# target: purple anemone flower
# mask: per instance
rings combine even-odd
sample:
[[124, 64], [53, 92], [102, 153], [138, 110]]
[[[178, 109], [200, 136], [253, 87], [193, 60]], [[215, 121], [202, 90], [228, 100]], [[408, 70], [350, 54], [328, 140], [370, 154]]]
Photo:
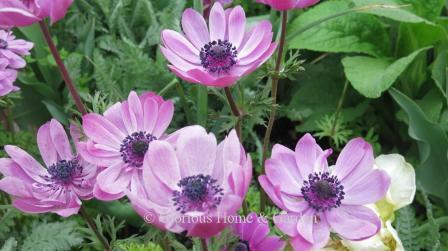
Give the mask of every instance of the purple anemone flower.
[[269, 226], [267, 219], [262, 217], [258, 217], [254, 212], [245, 217], [246, 221], [236, 223], [232, 225], [233, 232], [239, 237], [239, 241], [235, 244], [231, 250], [238, 251], [278, 251], [283, 250], [286, 244], [280, 237], [276, 236], [269, 236], [270, 231]]
[[93, 197], [92, 193], [97, 171], [96, 167], [86, 162], [73, 152], [68, 137], [61, 124], [54, 119], [41, 126], [38, 132], [37, 139], [38, 146], [43, 160], [47, 168], [45, 168], [27, 153], [18, 147], [9, 145], [5, 146], [5, 150], [10, 158], [0, 158], [0, 172], [5, 176], [0, 181], [0, 189], [13, 196], [13, 206], [24, 212], [31, 213], [40, 213], [53, 212], [65, 217], [78, 213], [81, 205], [81, 199], [86, 200]]
[[30, 55], [30, 51], [33, 47], [33, 43], [20, 39], [16, 39], [12, 32], [13, 31], [0, 30], [0, 58], [8, 60], [8, 68], [18, 69], [22, 68], [26, 66], [26, 63], [22, 56]]
[[144, 156], [150, 144], [160, 139], [169, 125], [173, 116], [174, 110], [174, 104], [170, 101], [164, 101], [162, 97], [150, 92], [138, 96], [136, 92], [132, 91], [129, 95], [127, 101], [116, 103], [101, 115], [92, 113], [83, 116], [83, 130], [88, 139], [84, 142], [80, 142], [78, 145], [79, 152], [86, 160], [98, 166], [105, 167], [98, 175], [94, 191], [95, 197], [102, 200], [114, 200], [124, 196], [124, 191], [130, 188], [135, 178], [141, 174]]
[[320, 1], [318, 0], [255, 0], [259, 3], [265, 4], [270, 6], [274, 9], [282, 11], [287, 10], [296, 9], [300, 9], [304, 8], [309, 7], [318, 3]]
[[1, 58], [0, 59], [0, 97], [8, 94], [15, 91], [19, 90], [19, 88], [13, 85], [16, 80], [17, 78], [17, 71], [13, 69], [7, 68], [8, 64], [9, 64], [8, 60]]
[[204, 238], [208, 238], [217, 234], [225, 228], [228, 224], [225, 217], [235, 215], [241, 206], [248, 189], [252, 176], [252, 165], [250, 157], [246, 154], [234, 130], [219, 144], [213, 134], [207, 134], [206, 130], [199, 126], [191, 126], [179, 130], [171, 135], [164, 141], [156, 141], [149, 146], [143, 165], [143, 174], [141, 179], [134, 183], [127, 195], [136, 211], [148, 222], [162, 229], [177, 232], [188, 231], [188, 235]]
[[328, 167], [327, 158], [331, 153], [331, 149], [323, 151], [312, 136], [308, 134], [299, 140], [295, 152], [281, 145], [275, 145], [272, 152], [272, 157], [266, 161], [265, 166], [266, 175], [260, 177], [259, 182], [274, 203], [288, 213], [274, 217], [274, 222], [279, 229], [292, 238], [291, 243], [295, 250], [306, 250], [323, 247], [329, 240], [331, 231], [348, 240], [362, 240], [377, 234], [381, 227], [381, 221], [375, 213], [364, 205], [374, 203], [384, 197], [390, 185], [390, 179], [386, 172], [374, 168], [374, 157], [371, 145], [360, 138], [351, 140], [341, 152], [334, 166]]
[[235, 84], [237, 80], [257, 69], [272, 55], [276, 48], [276, 43], [272, 43], [272, 27], [269, 21], [262, 21], [249, 31], [246, 31], [246, 15], [241, 5], [225, 11], [220, 3], [215, 3], [210, 12], [208, 26], [203, 16], [191, 8], [184, 11], [182, 18], [183, 33], [170, 30], [163, 30], [161, 36], [162, 44], [161, 51], [169, 62], [169, 68], [179, 77], [191, 83], [197, 83], [208, 86], [225, 87]]

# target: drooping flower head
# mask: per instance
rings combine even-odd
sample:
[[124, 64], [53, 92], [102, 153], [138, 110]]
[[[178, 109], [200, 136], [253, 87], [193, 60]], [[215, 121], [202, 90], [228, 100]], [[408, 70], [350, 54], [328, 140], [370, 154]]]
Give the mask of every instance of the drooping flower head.
[[9, 145], [5, 146], [5, 150], [10, 158], [0, 158], [0, 172], [5, 177], [0, 180], [0, 189], [13, 196], [13, 206], [24, 212], [31, 213], [40, 213], [53, 212], [65, 217], [78, 213], [81, 203], [81, 199], [85, 200], [91, 198], [97, 170], [95, 166], [87, 163], [78, 155], [73, 152], [68, 137], [61, 124], [54, 119], [45, 124], [38, 130], [37, 141], [41, 156], [45, 164], [46, 169], [30, 155], [18, 147]]
[[16, 39], [12, 32], [13, 31], [0, 30], [0, 58], [4, 58], [4, 59], [8, 60], [8, 68], [18, 69], [22, 68], [26, 66], [26, 63], [22, 56], [30, 55], [29, 51], [33, 48], [33, 43], [20, 39]]
[[12, 69], [8, 68], [9, 63], [7, 59], [1, 58], [0, 59], [0, 97], [8, 94], [15, 91], [19, 90], [19, 88], [13, 85], [16, 80], [17, 78], [17, 70]]
[[364, 139], [358, 138], [350, 141], [341, 152], [334, 166], [328, 167], [327, 157], [331, 154], [331, 150], [322, 150], [311, 135], [307, 134], [300, 139], [294, 151], [280, 145], [274, 145], [271, 159], [267, 160], [265, 164], [266, 175], [260, 176], [259, 181], [263, 188], [276, 205], [288, 213], [284, 215], [279, 215], [274, 218], [275, 225], [286, 234], [292, 237], [291, 243], [296, 250], [308, 250], [312, 248], [321, 248], [328, 242], [331, 230], [347, 240], [363, 240], [376, 234], [381, 229], [381, 221], [375, 213], [364, 205], [374, 203], [385, 196], [390, 184], [390, 179], [386, 172], [374, 168], [374, 159], [372, 147]]
[[156, 141], [150, 144], [143, 163], [143, 175], [141, 180], [128, 192], [128, 196], [135, 210], [150, 223], [162, 229], [177, 232], [188, 231], [188, 235], [204, 238], [208, 238], [215, 235], [225, 228], [227, 224], [224, 217], [233, 216], [241, 206], [252, 177], [252, 166], [250, 157], [246, 155], [234, 130], [219, 144], [213, 134], [208, 134], [201, 126], [191, 126], [179, 130], [171, 135], [164, 141]]
[[98, 176], [94, 192], [95, 197], [102, 200], [114, 200], [124, 196], [124, 191], [131, 186], [135, 177], [141, 174], [144, 156], [147, 151], [150, 144], [160, 139], [169, 125], [173, 116], [174, 106], [171, 101], [164, 101], [162, 97], [150, 92], [145, 93], [139, 96], [133, 91], [129, 95], [127, 101], [116, 103], [101, 115], [92, 113], [83, 116], [83, 130], [88, 139], [86, 142], [80, 142], [78, 147], [81, 155], [88, 161], [99, 166], [106, 167]]
[[234, 251], [278, 251], [283, 250], [286, 244], [280, 237], [276, 236], [269, 236], [270, 231], [269, 226], [267, 219], [262, 217], [258, 217], [256, 213], [252, 213], [247, 216], [245, 221], [233, 224], [232, 228], [234, 232], [239, 238], [238, 243], [234, 244], [233, 249], [228, 249]]
[[295, 9], [299, 8], [300, 9], [308, 7], [316, 4], [320, 1], [318, 0], [255, 0], [259, 3], [265, 4], [270, 6], [274, 9], [282, 11], [287, 10]]
[[64, 17], [73, 0], [2, 0], [0, 3], [0, 27], [16, 27], [27, 26], [40, 21], [50, 16], [52, 23], [53, 23], [58, 21]]
[[272, 42], [272, 25], [267, 21], [262, 21], [249, 31], [246, 31], [246, 17], [243, 9], [240, 5], [225, 11], [220, 3], [215, 3], [210, 11], [208, 28], [205, 20], [199, 13], [192, 9], [185, 10], [182, 17], [182, 24], [183, 34], [172, 30], [163, 30], [161, 36], [162, 43], [161, 50], [170, 63], [169, 68], [179, 77], [189, 82], [202, 84], [207, 86], [224, 87], [232, 85], [243, 76], [249, 74], [263, 64], [274, 52], [276, 44]]

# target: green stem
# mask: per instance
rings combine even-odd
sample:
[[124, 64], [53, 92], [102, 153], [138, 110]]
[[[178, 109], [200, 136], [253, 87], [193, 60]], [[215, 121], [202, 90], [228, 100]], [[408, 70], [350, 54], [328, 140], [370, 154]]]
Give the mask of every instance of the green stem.
[[192, 112], [188, 103], [184, 90], [182, 86], [179, 82], [177, 82], [175, 87], [176, 87], [177, 92], [180, 97], [180, 101], [184, 110], [186, 115], [186, 119], [188, 124], [192, 124], [193, 122], [193, 117]]
[[234, 99], [230, 89], [229, 87], [225, 87], [224, 89], [225, 93], [227, 99], [233, 115], [237, 118], [236, 126], [235, 127], [237, 131], [238, 136], [241, 142], [242, 140], [242, 118], [243, 118], [242, 114], [239, 109]]
[[93, 220], [87, 212], [84, 207], [85, 206], [81, 206], [80, 211], [79, 210], [80, 215], [84, 220], [97, 237], [100, 242], [101, 242], [103, 246], [105, 251], [110, 251], [111, 249], [111, 248], [108, 242], [104, 236], [100, 233]]
[[46, 25], [45, 21], [40, 21], [39, 24], [44, 37], [48, 45], [52, 55], [53, 56], [61, 74], [68, 89], [72, 97], [79, 112], [83, 115], [88, 114], [83, 104], [79, 94], [68, 72], [58, 51], [56, 46], [53, 41], [49, 30], [47, 25]]
[[[448, 225], [448, 216], [445, 216], [435, 219], [435, 221], [439, 226], [440, 227], [447, 225]], [[418, 228], [419, 231], [422, 232], [426, 231], [430, 228], [431, 228], [430, 224], [432, 223], [428, 222]]]
[[[267, 157], [270, 140], [271, 135], [276, 115], [277, 109], [277, 97], [278, 85], [280, 73], [280, 69], [282, 64], [283, 58], [283, 52], [285, 47], [286, 39], [286, 32], [288, 15], [287, 11], [283, 11], [282, 13], [281, 32], [279, 45], [276, 64], [275, 69], [275, 74], [272, 78], [272, 89], [271, 91], [272, 103], [270, 115], [267, 127], [264, 138], [263, 145], [262, 166], [267, 158]], [[260, 193], [260, 208], [263, 212], [267, 201], [266, 195], [262, 190]], [[262, 175], [264, 172], [264, 168], [262, 168]]]
[[202, 249], [204, 251], [208, 251], [208, 248], [206, 239], [201, 239], [201, 243]]
[[160, 96], [163, 96], [170, 90], [174, 87], [175, 87], [178, 82], [180, 82], [176, 79], [178, 78], [174, 78], [171, 82], [166, 85], [159, 93]]
[[345, 97], [348, 86], [348, 80], [346, 80], [344, 85], [342, 93], [339, 99], [336, 111], [334, 117], [335, 115], [331, 131], [331, 137], [333, 137], [335, 133], [336, 129], [336, 127], [340, 114], [341, 110]]

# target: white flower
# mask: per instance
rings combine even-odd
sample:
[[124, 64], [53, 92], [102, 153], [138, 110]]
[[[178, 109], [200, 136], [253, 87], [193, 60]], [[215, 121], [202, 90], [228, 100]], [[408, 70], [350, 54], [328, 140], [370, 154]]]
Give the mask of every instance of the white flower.
[[378, 156], [375, 160], [375, 164], [376, 168], [383, 170], [387, 172], [391, 178], [391, 184], [386, 196], [385, 200], [392, 206], [392, 210], [395, 211], [407, 205], [411, 204], [414, 198], [416, 190], [415, 173], [414, 168], [410, 164], [405, 161], [404, 157], [398, 154], [390, 154], [388, 155], [382, 155]]

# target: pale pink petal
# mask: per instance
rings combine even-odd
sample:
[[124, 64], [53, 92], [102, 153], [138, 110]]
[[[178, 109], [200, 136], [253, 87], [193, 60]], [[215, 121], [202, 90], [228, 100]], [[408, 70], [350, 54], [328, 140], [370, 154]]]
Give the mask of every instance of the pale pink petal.
[[274, 159], [268, 159], [265, 163], [265, 170], [266, 174], [271, 182], [275, 185], [280, 186], [281, 191], [293, 195], [301, 195], [300, 189], [303, 184], [299, 184], [289, 171], [289, 168], [282, 166], [281, 162]]
[[21, 197], [32, 197], [32, 194], [30, 190], [30, 185], [25, 183], [25, 182], [18, 178], [14, 177], [5, 177], [1, 179], [0, 180], [0, 190], [4, 191], [12, 196]]
[[342, 202], [343, 204], [356, 205], [364, 205], [374, 203], [384, 198], [389, 188], [390, 184], [390, 178], [388, 174], [384, 171], [380, 170], [372, 170], [371, 172], [355, 182], [348, 188], [343, 182], [344, 187], [345, 197]]
[[184, 12], [182, 16], [182, 26], [183, 30], [187, 37], [194, 46], [199, 50], [206, 44], [210, 41], [209, 38], [209, 32], [205, 21], [203, 17], [196, 11], [188, 7]]
[[160, 46], [160, 49], [162, 53], [169, 62], [174, 66], [182, 71], [188, 71], [196, 68], [199, 66], [185, 60], [181, 57], [174, 53], [173, 51], [162, 46]]
[[245, 13], [242, 7], [240, 6], [236, 6], [232, 11], [230, 14], [228, 24], [228, 35], [230, 43], [234, 46], [238, 48], [239, 48], [240, 45], [243, 39], [245, 33], [246, 23], [246, 18]]
[[116, 194], [123, 193], [125, 189], [129, 186], [132, 175], [132, 172], [126, 171], [123, 163], [119, 163], [109, 167], [104, 170], [98, 174], [97, 179], [97, 183], [100, 189], [105, 192], [111, 194]]
[[88, 114], [83, 116], [83, 128], [86, 135], [91, 139], [97, 142], [114, 148], [119, 150], [121, 144], [126, 135], [123, 134], [113, 123], [101, 116], [97, 114]]
[[343, 180], [348, 179], [352, 182], [360, 178], [369, 172], [373, 168], [374, 162], [373, 150], [370, 144], [361, 138], [357, 138], [348, 142], [341, 152], [337, 160], [333, 173], [338, 176], [339, 180], [348, 183], [350, 182]]
[[145, 156], [145, 162], [148, 164], [144, 166], [151, 168], [154, 174], [158, 177], [160, 181], [164, 183], [169, 187], [174, 190], [178, 188], [177, 184], [181, 179], [181, 174], [175, 150], [169, 143], [162, 141], [155, 141], [150, 144], [147, 152]]
[[261, 21], [254, 29], [251, 35], [248, 39], [246, 43], [242, 46], [242, 48], [238, 50], [238, 56], [239, 58], [243, 58], [251, 54], [258, 47], [261, 42], [262, 44], [266, 32], [271, 32], [272, 28], [271, 22], [267, 21]]
[[152, 98], [149, 98], [145, 100], [143, 108], [143, 123], [144, 123], [143, 127], [146, 132], [153, 132], [154, 128], [156, 124], [159, 111], [159, 106], [157, 102], [157, 101]]
[[295, 149], [296, 157], [297, 164], [302, 177], [307, 181], [309, 174], [313, 173], [316, 169], [320, 168], [321, 163], [319, 163], [319, 156], [323, 154], [323, 150], [321, 148], [316, 142], [314, 138], [309, 134], [307, 134], [301, 138], [297, 144]]
[[266, 175], [262, 175], [258, 177], [258, 180], [261, 186], [266, 193], [275, 205], [284, 210], [286, 210], [285, 206], [282, 201], [279, 194], [280, 194], [280, 187], [278, 186], [274, 186], [269, 180]]
[[199, 50], [190, 43], [187, 39], [177, 32], [172, 30], [162, 30], [162, 39], [165, 46], [180, 57], [189, 62], [195, 64], [200, 64]]
[[71, 160], [73, 157], [71, 146], [66, 133], [64, 129], [60, 123], [56, 120], [52, 119], [50, 123], [50, 133], [53, 144], [61, 159], [64, 160]]
[[152, 133], [155, 137], [160, 138], [168, 127], [173, 117], [174, 113], [174, 105], [172, 101], [167, 101], [161, 104], [158, 112], [157, 121], [155, 125], [154, 129]]
[[46, 166], [50, 166], [54, 164], [58, 161], [58, 154], [51, 138], [50, 129], [50, 122], [47, 122], [39, 128], [37, 135], [37, 142], [39, 150], [41, 154], [41, 156], [46, 165]]
[[286, 214], [278, 214], [273, 217], [273, 220], [275, 224], [281, 231], [287, 235], [292, 237], [298, 235], [299, 233], [297, 229], [299, 219], [301, 218], [301, 214], [288, 213]]
[[344, 238], [353, 241], [366, 239], [376, 234], [380, 230], [381, 226], [381, 222], [377, 215], [370, 209], [366, 207], [362, 206], [348, 206], [342, 205], [341, 207], [327, 211], [326, 214], [327, 220], [333, 230]]
[[9, 145], [6, 145], [4, 149], [5, 149], [6, 152], [11, 158], [13, 160], [20, 166], [25, 173], [33, 179], [39, 182], [45, 183], [45, 182], [42, 177], [44, 176], [46, 172], [45, 172], [43, 167], [31, 156], [27, 153], [18, 147]]
[[212, 8], [210, 12], [209, 21], [210, 37], [210, 41], [213, 41], [224, 40], [226, 32], [226, 22], [225, 13], [223, 8], [220, 3], [215, 3]]
[[290, 239], [290, 243], [294, 250], [295, 251], [309, 251], [313, 249], [313, 244], [305, 240], [302, 236], [298, 235]]
[[123, 120], [121, 116], [121, 105], [123, 105], [119, 102], [117, 102], [106, 110], [103, 115], [104, 115], [104, 117], [114, 124], [118, 129], [124, 133], [127, 133], [126, 129], [124, 125]]

